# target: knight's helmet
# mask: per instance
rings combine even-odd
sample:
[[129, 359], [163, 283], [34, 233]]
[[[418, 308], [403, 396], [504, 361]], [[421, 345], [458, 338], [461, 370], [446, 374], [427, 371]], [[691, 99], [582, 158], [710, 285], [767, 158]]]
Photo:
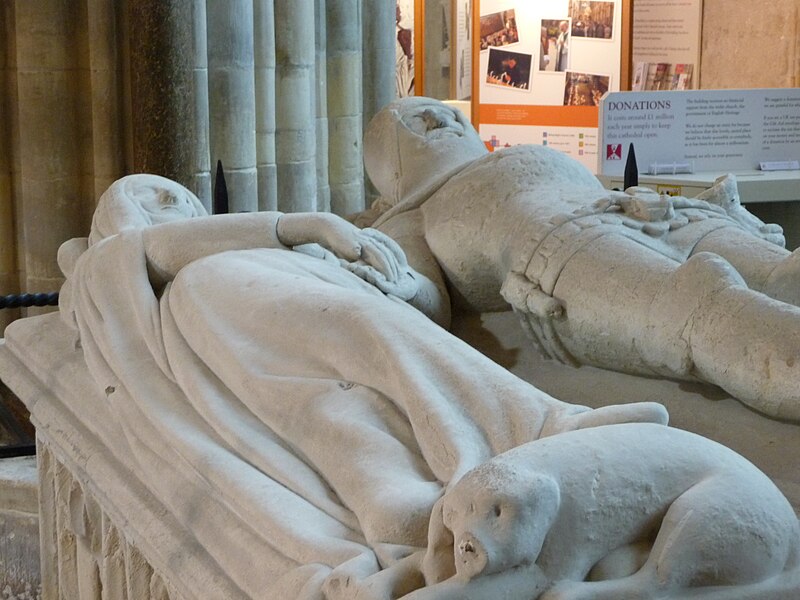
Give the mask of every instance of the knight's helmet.
[[423, 97], [407, 97], [395, 101], [377, 113], [368, 126], [364, 140], [364, 160], [367, 173], [385, 201], [393, 205], [403, 202], [418, 201], [426, 198], [451, 177], [476, 159], [486, 154], [487, 150], [474, 128], [460, 111], [437, 100]]

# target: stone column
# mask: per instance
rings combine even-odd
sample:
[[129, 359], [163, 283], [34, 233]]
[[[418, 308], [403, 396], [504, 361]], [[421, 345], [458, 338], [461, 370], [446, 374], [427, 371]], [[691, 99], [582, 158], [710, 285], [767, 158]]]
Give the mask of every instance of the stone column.
[[276, 66], [275, 47], [275, 28], [273, 0], [254, 0], [253, 5], [254, 31], [254, 60], [256, 119], [256, 159], [258, 182], [258, 210], [277, 210], [277, 178], [275, 136], [276, 129], [275, 116], [275, 70]]
[[[363, 38], [362, 67], [364, 85], [362, 91], [362, 128], [365, 129], [374, 115], [395, 98], [395, 3], [382, 0], [363, 0], [362, 8], [363, 12], [362, 34]], [[379, 194], [365, 176], [367, 204]]]
[[315, 45], [312, 41], [315, 35], [314, 0], [275, 0], [275, 21], [279, 28], [276, 38], [277, 69], [276, 74], [276, 143], [278, 186], [278, 209], [287, 212], [314, 211], [317, 205], [316, 194], [316, 155], [315, 114], [313, 109], [314, 81], [315, 69], [314, 65]]
[[229, 200], [230, 212], [251, 212], [258, 210], [258, 189], [256, 165], [256, 101], [254, 68], [253, 9], [253, 0], [207, 0], [209, 91], [211, 157], [213, 165], [220, 159], [224, 168]]
[[[14, 219], [14, 199], [12, 195], [12, 155], [14, 147], [12, 139], [12, 123], [17, 111], [13, 101], [16, 96], [15, 85], [15, 71], [16, 59], [14, 46], [13, 15], [13, 3], [0, 3], [0, 296], [19, 292], [19, 278], [16, 259], [15, 243], [16, 237]], [[18, 315], [18, 311], [5, 310], [0, 312], [0, 330], [4, 329], [6, 325]]]
[[192, 0], [128, 0], [126, 14], [129, 81], [129, 119], [131, 124], [130, 157], [132, 171], [154, 173], [174, 179], [192, 189], [210, 210], [211, 186], [208, 132], [208, 85], [205, 2]]
[[362, 47], [361, 0], [327, 0], [327, 53], [329, 140], [331, 203], [331, 210], [338, 215], [348, 215], [364, 209], [364, 192], [362, 138]]
[[117, 27], [120, 4], [112, 0], [87, 0], [88, 74], [88, 109], [83, 112], [92, 116], [87, 124], [92, 128], [88, 157], [91, 161], [90, 170], [92, 180], [89, 189], [92, 200], [89, 206], [83, 209], [91, 219], [96, 201], [105, 190], [125, 173], [122, 98], [121, 89], [122, 65], [119, 47], [121, 37]]
[[56, 262], [57, 248], [64, 240], [86, 234], [81, 206], [86, 202], [82, 194], [82, 132], [80, 124], [80, 71], [78, 46], [81, 3], [58, 0], [44, 0], [33, 2], [19, 0], [14, 4], [16, 58], [17, 108], [17, 125], [19, 132], [19, 191], [22, 200], [16, 206], [20, 227], [17, 232], [22, 287], [29, 291], [41, 292], [58, 290], [63, 279]]
[[363, 55], [362, 62], [363, 82], [363, 126], [366, 127], [373, 116], [395, 98], [395, 4], [384, 0], [363, 0]]
[[327, 101], [327, 21], [326, 12], [327, 0], [315, 0], [315, 24], [316, 36], [315, 40], [316, 52], [316, 82], [315, 95], [316, 133], [316, 147], [317, 211], [329, 212], [331, 208], [329, 177], [329, 128]]

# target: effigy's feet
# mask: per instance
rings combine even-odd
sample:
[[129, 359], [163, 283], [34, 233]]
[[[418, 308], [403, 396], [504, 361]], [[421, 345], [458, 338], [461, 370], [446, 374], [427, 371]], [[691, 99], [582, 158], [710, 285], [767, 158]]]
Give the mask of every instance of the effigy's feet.
[[767, 279], [763, 289], [763, 292], [774, 299], [800, 307], [800, 247], [783, 260], [772, 272]]

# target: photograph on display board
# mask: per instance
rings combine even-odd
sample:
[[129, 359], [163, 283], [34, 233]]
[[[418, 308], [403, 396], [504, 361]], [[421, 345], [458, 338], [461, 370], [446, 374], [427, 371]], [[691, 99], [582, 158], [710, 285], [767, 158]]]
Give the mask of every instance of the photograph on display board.
[[414, 0], [396, 0], [396, 61], [395, 65], [396, 81], [396, 95], [401, 98], [414, 95], [414, 39], [413, 35], [414, 19]]
[[685, 90], [692, 89], [692, 82], [693, 64], [675, 64], [672, 75], [672, 81], [670, 89], [673, 90]]
[[609, 90], [610, 84], [610, 76], [578, 72], [567, 72], [565, 84], [564, 101], [564, 106], [599, 106], [601, 97]]
[[530, 84], [532, 60], [532, 55], [528, 54], [490, 48], [486, 77], [486, 84], [523, 90], [530, 90]]
[[[557, 21], [557, 32], [555, 46], [555, 63], [554, 70], [558, 72], [563, 72], [568, 71], [570, 59], [571, 33], [570, 34], [571, 19], [562, 19]], [[552, 21], [543, 21], [543, 23], [548, 22]]]
[[569, 9], [569, 15], [572, 21], [571, 32], [574, 38], [589, 38], [605, 40], [613, 39], [614, 15], [614, 1], [598, 0], [582, 1], [570, 0]]
[[631, 87], [632, 91], [644, 91], [648, 73], [649, 63], [640, 62], [636, 64], [634, 69], [633, 80]]
[[650, 91], [683, 90], [692, 89], [693, 64], [650, 63], [640, 62], [635, 65], [632, 87], [632, 91]]
[[[559, 45], [559, 37], [563, 31], [561, 25], [564, 19], [542, 19], [540, 23], [540, 40], [538, 60], [539, 64], [538, 70], [542, 72], [551, 72], [555, 73], [557, 69], [559, 52], [561, 48]], [[568, 63], [568, 55], [565, 64], [565, 70]], [[567, 35], [569, 30], [567, 25]], [[566, 46], [568, 52], [568, 43]]]
[[480, 50], [486, 50], [491, 47], [500, 47], [519, 42], [519, 35], [516, 18], [515, 9], [511, 9], [486, 15], [480, 16]]

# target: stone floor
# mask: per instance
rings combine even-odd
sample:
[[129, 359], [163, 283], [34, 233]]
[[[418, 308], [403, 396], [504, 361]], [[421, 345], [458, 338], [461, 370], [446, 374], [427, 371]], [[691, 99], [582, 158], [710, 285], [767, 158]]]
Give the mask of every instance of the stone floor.
[[0, 382], [0, 600], [34, 600], [40, 597], [39, 550], [39, 529], [36, 460], [35, 456], [16, 456], [21, 453], [30, 454], [34, 447], [35, 432], [28, 411], [6, 386]]
[[36, 459], [32, 456], [0, 459], [0, 600], [35, 600], [41, 597], [39, 565], [39, 543]]

